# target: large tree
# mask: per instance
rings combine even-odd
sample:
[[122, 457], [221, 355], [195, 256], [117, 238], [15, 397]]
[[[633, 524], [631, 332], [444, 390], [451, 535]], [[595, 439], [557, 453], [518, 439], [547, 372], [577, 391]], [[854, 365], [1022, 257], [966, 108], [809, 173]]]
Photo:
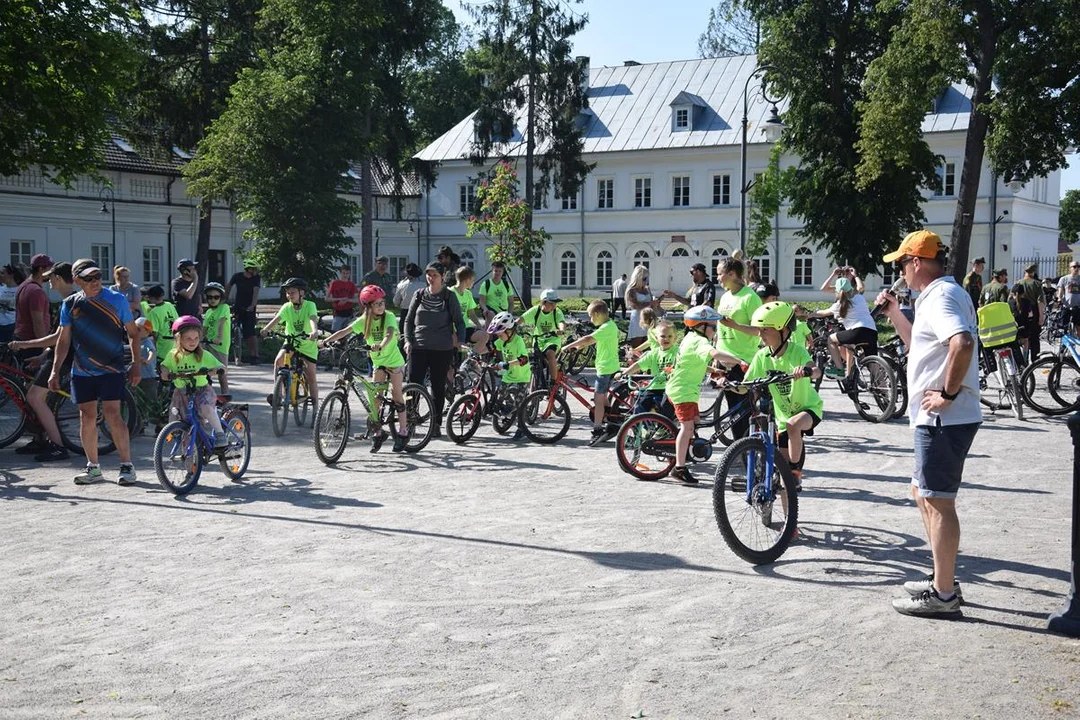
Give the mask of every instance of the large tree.
[[1067, 192], [1060, 202], [1059, 231], [1060, 240], [1070, 245], [1080, 242], [1080, 190], [1074, 189]]
[[698, 38], [698, 53], [701, 58], [712, 58], [755, 53], [760, 37], [760, 26], [751, 14], [742, 0], [720, 0], [715, 7], [710, 9], [706, 28]]
[[[476, 140], [472, 159], [478, 165], [487, 165], [493, 152], [501, 156], [517, 155], [522, 143], [516, 139], [518, 113], [524, 109], [524, 144], [526, 213], [523, 232], [532, 234], [534, 197], [545, 194], [553, 184], [560, 197], [576, 197], [591, 166], [582, 159], [584, 125], [580, 113], [586, 108], [587, 68], [573, 58], [571, 38], [587, 24], [587, 17], [572, 10], [582, 0], [493, 0], [470, 9], [480, 28], [478, 60], [484, 79], [475, 120]], [[521, 295], [527, 307], [531, 302], [531, 283], [522, 282]], [[522, 255], [515, 264], [528, 268], [533, 255]]]
[[865, 160], [859, 170], [860, 185], [870, 184], [897, 167], [908, 167], [928, 153], [920, 124], [938, 96], [953, 83], [964, 83], [971, 91], [971, 112], [967, 126], [963, 164], [951, 236], [951, 272], [959, 278], [965, 272], [984, 156], [995, 174], [1024, 182], [1064, 166], [1066, 148], [1080, 143], [1080, 21], [1080, 0], [1009, 2], [989, 0], [912, 0], [904, 5], [903, 19], [883, 53], [873, 63], [868, 74], [867, 119], [858, 145]]
[[[414, 142], [404, 78], [408, 65], [426, 52], [431, 30], [442, 9], [438, 0], [346, 0], [329, 5], [315, 0], [267, 0], [263, 11], [261, 30], [273, 34], [257, 68], [246, 69], [233, 87], [226, 109], [213, 124], [186, 173], [195, 191], [206, 197], [226, 197], [254, 227], [246, 234], [273, 277], [303, 275], [316, 286], [331, 278], [351, 242], [343, 232], [360, 217], [360, 207], [342, 195], [353, 162], [361, 163], [361, 185], [370, 187], [372, 158], [385, 160], [398, 187], [402, 186], [402, 169]], [[364, 242], [364, 267], [371, 267], [371, 244]], [[370, 211], [362, 221], [370, 226]]]
[[102, 148], [110, 136], [109, 119], [115, 108], [118, 91], [129, 82], [134, 56], [126, 39], [132, 17], [137, 15], [128, 3], [121, 0], [71, 0], [62, 3], [9, 0], [0, 4], [0, 175], [14, 175], [38, 165], [47, 176], [68, 187], [80, 174], [96, 174], [102, 159]]
[[785, 187], [790, 200], [789, 212], [804, 222], [799, 234], [826, 250], [834, 261], [855, 266], [861, 274], [877, 272], [886, 247], [894, 243], [897, 235], [913, 228], [923, 219], [920, 186], [936, 182], [934, 157], [928, 152], [913, 158], [908, 165], [887, 167], [874, 181], [858, 186], [855, 173], [862, 159], [856, 147], [863, 115], [860, 104], [865, 92], [863, 82], [868, 63], [885, 49], [890, 33], [900, 17], [896, 4], [857, 0], [841, 3], [830, 0], [746, 0], [746, 5], [762, 25], [762, 39], [758, 59], [771, 92], [787, 98], [783, 143], [799, 160]]

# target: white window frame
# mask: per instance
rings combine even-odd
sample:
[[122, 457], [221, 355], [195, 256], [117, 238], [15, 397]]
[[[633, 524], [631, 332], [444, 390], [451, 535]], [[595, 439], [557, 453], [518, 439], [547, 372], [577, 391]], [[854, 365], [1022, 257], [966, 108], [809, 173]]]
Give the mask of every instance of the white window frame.
[[889, 263], [887, 264], [883, 264], [881, 272], [882, 287], [890, 287], [898, 280], [900, 275], [897, 271], [894, 264]]
[[674, 110], [674, 126], [675, 130], [688, 130], [690, 127], [690, 121], [691, 113], [689, 107], [676, 107]]
[[606, 249], [602, 249], [597, 252], [595, 265], [596, 275], [596, 282], [595, 287], [604, 288], [610, 287], [614, 281], [613, 268], [613, 254]]
[[650, 266], [651, 254], [644, 250], [639, 250], [634, 253], [632, 266], [643, 265], [646, 269], [651, 271]]
[[956, 162], [948, 161], [937, 167], [937, 173], [938, 177], [941, 182], [941, 188], [934, 192], [934, 197], [954, 197], [956, 194]]
[[476, 265], [475, 255], [471, 249], [463, 249], [459, 255], [460, 266], [467, 266], [475, 271]]
[[30, 240], [12, 239], [9, 244], [10, 256], [10, 263], [15, 266], [21, 266], [29, 275], [30, 267], [30, 261], [34, 254], [34, 241]]
[[463, 215], [467, 215], [471, 214], [476, 198], [476, 182], [458, 183], [459, 212]]
[[560, 257], [560, 271], [559, 275], [560, 287], [565, 288], [572, 288], [577, 287], [578, 272], [576, 252], [571, 249], [564, 250]]
[[639, 176], [634, 178], [634, 208], [652, 208], [651, 176]]
[[671, 184], [672, 190], [672, 207], [690, 207], [691, 191], [691, 179], [689, 174], [677, 174], [672, 176], [672, 180]]
[[729, 206], [731, 203], [731, 175], [726, 173], [717, 173], [712, 176], [713, 180], [712, 197], [712, 205], [717, 206]]
[[110, 243], [92, 243], [90, 246], [90, 257], [98, 266], [106, 278], [111, 277], [113, 269], [112, 246]]
[[163, 252], [164, 248], [156, 246], [144, 246], [143, 251], [142, 280], [144, 285], [157, 284], [164, 284], [162, 265]]
[[767, 252], [755, 258], [760, 276], [763, 283], [769, 283], [772, 279], [772, 275], [771, 258], [770, 254]]
[[800, 288], [813, 286], [813, 252], [807, 246], [803, 246], [795, 250], [793, 266], [793, 287]]
[[532, 287], [542, 287], [542, 261], [543, 257], [540, 252], [534, 252], [531, 260], [529, 272], [530, 272], [530, 281]]
[[405, 276], [405, 267], [410, 261], [409, 256], [391, 255], [386, 257], [388, 258], [388, 273], [396, 282]]
[[578, 208], [578, 199], [577, 194], [564, 198], [560, 196], [556, 190], [556, 198], [560, 203], [561, 210], [566, 211], [576, 211]]
[[614, 178], [597, 178], [597, 209], [614, 209]]
[[671, 255], [672, 258], [679, 257], [690, 257], [690, 253], [688, 249], [683, 247], [677, 247], [672, 250]]
[[346, 264], [349, 266], [351, 273], [351, 277], [354, 283], [359, 282], [363, 275], [362, 268], [362, 258], [358, 255], [348, 255]]

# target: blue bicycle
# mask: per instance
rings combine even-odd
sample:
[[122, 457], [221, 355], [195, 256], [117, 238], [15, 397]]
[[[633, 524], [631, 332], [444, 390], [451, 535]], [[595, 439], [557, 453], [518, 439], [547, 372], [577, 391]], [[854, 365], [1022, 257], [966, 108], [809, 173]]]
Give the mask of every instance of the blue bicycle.
[[1056, 354], [1043, 354], [1027, 366], [1020, 377], [1019, 389], [1025, 402], [1038, 412], [1048, 415], [1064, 415], [1080, 410], [1080, 339], [1067, 330], [1062, 337]]
[[788, 464], [778, 451], [776, 423], [772, 399], [767, 389], [770, 385], [793, 382], [794, 376], [774, 371], [766, 377], [752, 381], [730, 382], [726, 386], [746, 388], [751, 392], [751, 434], [732, 443], [721, 457], [714, 476], [713, 495], [714, 512], [719, 529], [726, 543], [736, 555], [754, 565], [770, 563], [778, 559], [788, 547], [796, 531], [798, 512], [796, 482]]
[[193, 489], [198, 482], [204, 465], [212, 458], [216, 457], [226, 475], [233, 481], [239, 480], [247, 470], [251, 454], [250, 429], [246, 404], [232, 404], [230, 395], [219, 395], [216, 410], [224, 431], [224, 438], [218, 438], [216, 432], [206, 430], [198, 415], [195, 400], [196, 389], [195, 378], [211, 372], [176, 374], [174, 378], [186, 381], [185, 391], [187, 400], [185, 419], [168, 422], [157, 436], [154, 447], [154, 466], [157, 478], [162, 487], [177, 496], [185, 495]]

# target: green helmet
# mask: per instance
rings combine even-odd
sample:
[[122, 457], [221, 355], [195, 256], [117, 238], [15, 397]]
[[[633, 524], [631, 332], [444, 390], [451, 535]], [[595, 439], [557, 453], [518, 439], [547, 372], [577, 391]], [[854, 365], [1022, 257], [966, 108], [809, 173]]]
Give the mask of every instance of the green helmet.
[[788, 303], [777, 301], [762, 304], [754, 313], [751, 320], [751, 326], [769, 328], [779, 331], [786, 329], [794, 316], [794, 310]]

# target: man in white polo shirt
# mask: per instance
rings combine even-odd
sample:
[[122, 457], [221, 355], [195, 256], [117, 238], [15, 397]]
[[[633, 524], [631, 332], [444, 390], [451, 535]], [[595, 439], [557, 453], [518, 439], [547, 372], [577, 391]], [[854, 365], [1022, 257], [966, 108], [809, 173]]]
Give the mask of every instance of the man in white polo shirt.
[[915, 465], [912, 477], [912, 494], [919, 509], [932, 548], [934, 572], [925, 579], [903, 583], [908, 595], [892, 602], [899, 613], [919, 616], [960, 617], [963, 599], [954, 576], [961, 532], [954, 501], [962, 479], [964, 463], [982, 419], [979, 397], [976, 312], [970, 296], [945, 272], [946, 251], [936, 234], [921, 229], [906, 236], [898, 250], [883, 257], [886, 263], [898, 262], [904, 280], [911, 289], [921, 293], [915, 303], [915, 319], [913, 324], [901, 313], [895, 297], [883, 291], [877, 300], [909, 349], [907, 376], [910, 400], [909, 421], [914, 430]]

